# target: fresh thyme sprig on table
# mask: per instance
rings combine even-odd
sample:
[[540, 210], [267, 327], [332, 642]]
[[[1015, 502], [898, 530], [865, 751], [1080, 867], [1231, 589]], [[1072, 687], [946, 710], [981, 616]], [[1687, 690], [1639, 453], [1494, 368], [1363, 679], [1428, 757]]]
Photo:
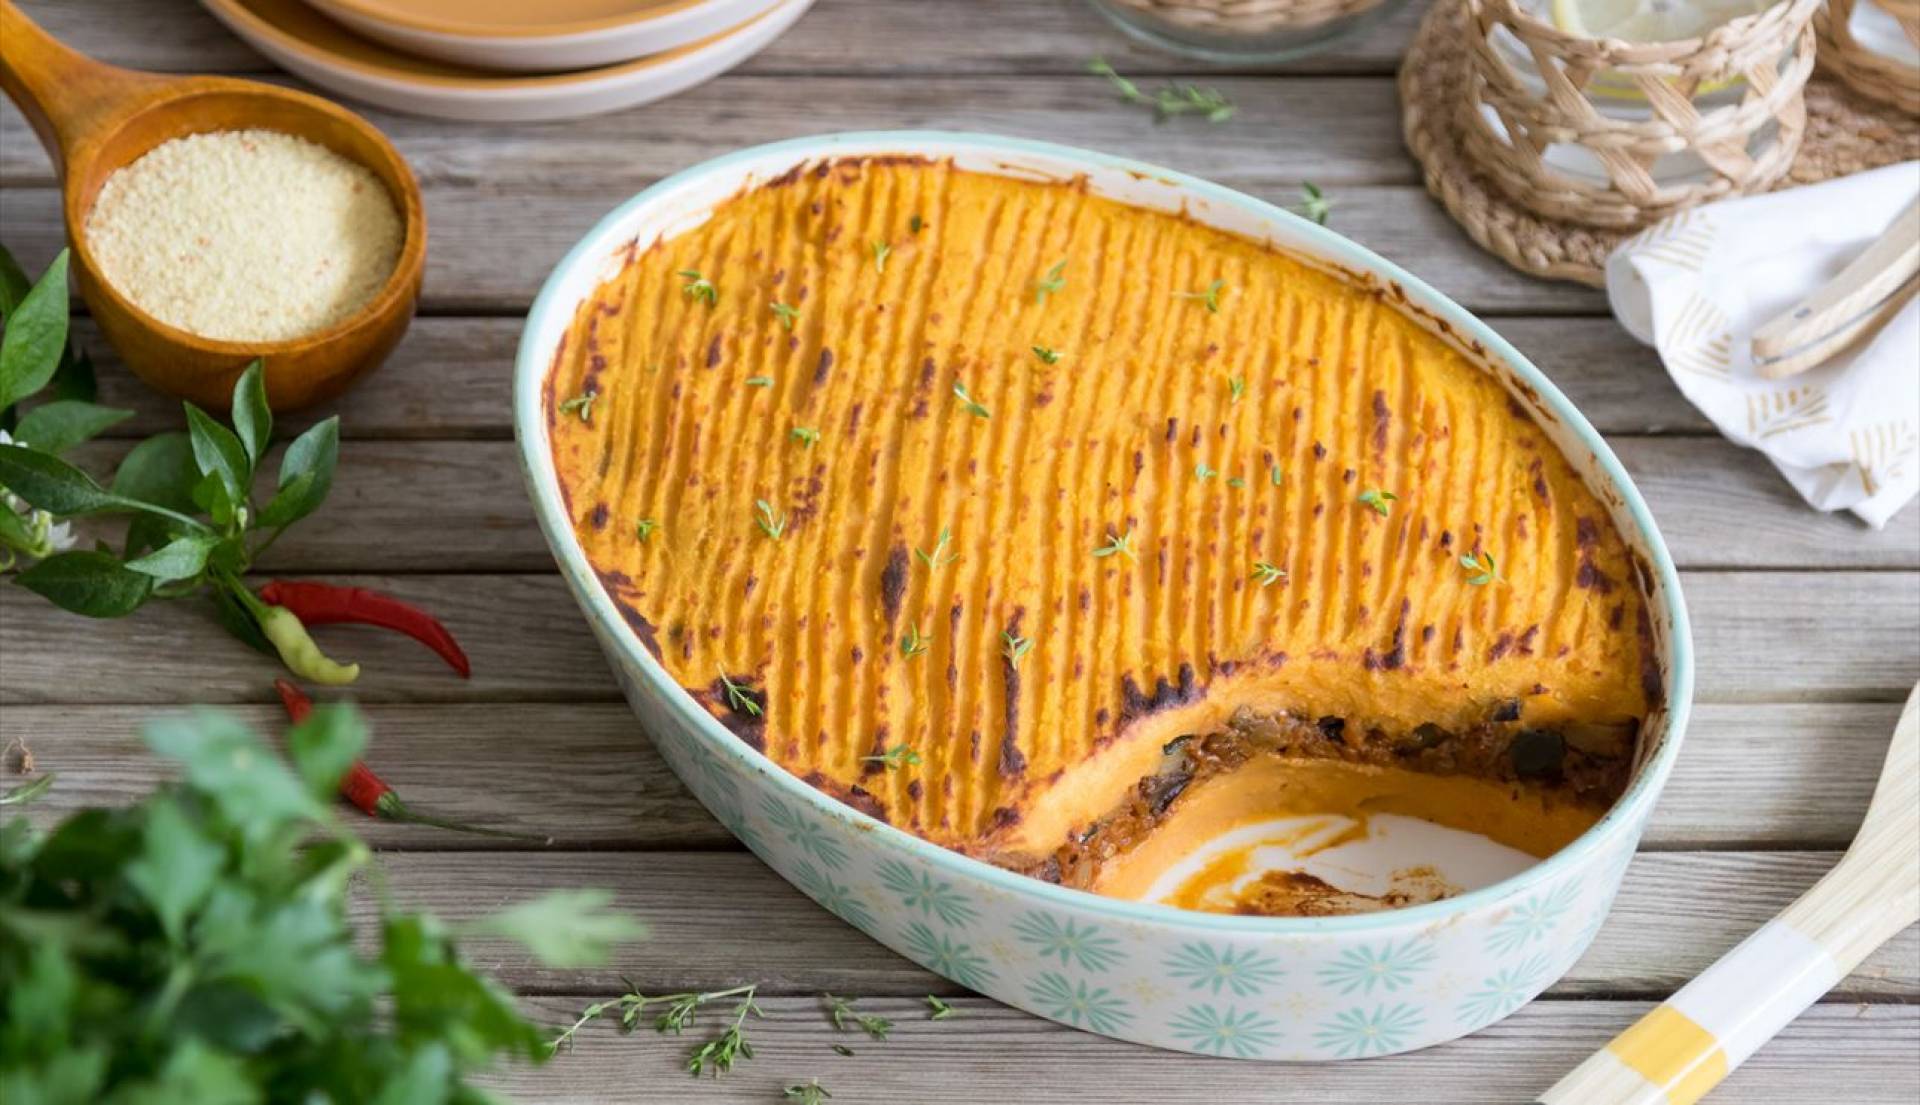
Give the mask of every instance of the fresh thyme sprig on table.
[[1311, 182], [1303, 182], [1301, 187], [1302, 203], [1301, 214], [1320, 225], [1326, 225], [1332, 202], [1325, 197], [1321, 189]]
[[885, 1041], [893, 1023], [884, 1017], [862, 1013], [854, 1009], [850, 999], [838, 997], [830, 993], [823, 993], [822, 998], [833, 1026], [839, 1031], [848, 1031], [851, 1025], [876, 1040]]
[[1148, 97], [1133, 81], [1121, 76], [1105, 59], [1095, 58], [1089, 65], [1089, 72], [1107, 79], [1125, 102], [1140, 104], [1152, 104], [1156, 122], [1162, 122], [1175, 116], [1197, 114], [1214, 124], [1224, 122], [1233, 115], [1235, 108], [1231, 101], [1216, 89], [1203, 89], [1191, 83], [1176, 85], [1171, 83]]
[[784, 1087], [782, 1098], [796, 1102], [800, 1105], [817, 1105], [833, 1096], [825, 1087], [821, 1086], [817, 1077], [804, 1084], [797, 1084]]
[[618, 1011], [621, 1032], [632, 1032], [651, 1007], [663, 1007], [651, 1024], [661, 1034], [682, 1035], [705, 1005], [737, 998], [729, 1020], [719, 1034], [700, 1043], [689, 1053], [685, 1066], [691, 1075], [710, 1073], [714, 1076], [730, 1071], [737, 1060], [753, 1058], [753, 1050], [744, 1028], [747, 1016], [764, 1016], [755, 1001], [756, 984], [715, 991], [652, 995], [643, 994], [629, 981], [629, 991], [615, 998], [587, 1006], [578, 1018], [551, 1042], [550, 1050], [557, 1051], [570, 1046], [579, 1029], [611, 1011]]
[[934, 995], [928, 994], [924, 999], [930, 1009], [929, 1020], [938, 1021], [952, 1018], [958, 1015], [958, 1009]]

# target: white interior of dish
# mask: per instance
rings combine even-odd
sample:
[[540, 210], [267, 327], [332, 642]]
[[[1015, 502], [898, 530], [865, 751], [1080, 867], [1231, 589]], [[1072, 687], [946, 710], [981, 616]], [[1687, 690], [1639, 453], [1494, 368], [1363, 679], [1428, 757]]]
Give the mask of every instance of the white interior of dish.
[[[1527, 408], [1600, 499], [1644, 569], [1639, 580], [1655, 624], [1655, 648], [1667, 695], [1644, 722], [1629, 789], [1605, 820], [1581, 838], [1589, 839], [1630, 804], [1648, 799], [1647, 768], [1658, 762], [1662, 777], [1671, 761], [1672, 705], [1691, 698], [1690, 671], [1674, 654], [1687, 648], [1683, 608], [1652, 521], [1616, 458], [1558, 389], [1485, 325], [1417, 279], [1332, 232], [1224, 188], [1117, 159], [1035, 143], [960, 135], [882, 134], [829, 136], [747, 150], [662, 182], [610, 217], [564, 260], [535, 306], [523, 344], [522, 373], [527, 349], [539, 351], [542, 378], [578, 304], [626, 264], [629, 248], [644, 248], [698, 228], [723, 202], [801, 167], [803, 172], [837, 158], [893, 154], [950, 160], [960, 169], [1047, 182], [1083, 177], [1094, 193], [1139, 207], [1180, 214], [1290, 253], [1308, 263], [1384, 289], [1408, 314], [1493, 374]], [[1409, 818], [1372, 818], [1367, 839], [1335, 856], [1339, 886], [1360, 890], [1412, 865], [1425, 865], [1461, 893], [1499, 883], [1538, 861], [1480, 837]], [[536, 489], [551, 502], [561, 501], [542, 419], [521, 412], [520, 433], [534, 435]], [[1313, 858], [1278, 848], [1264, 853], [1277, 870], [1298, 870]], [[672, 683], [637, 640], [627, 641], [627, 652], [664, 682]]]

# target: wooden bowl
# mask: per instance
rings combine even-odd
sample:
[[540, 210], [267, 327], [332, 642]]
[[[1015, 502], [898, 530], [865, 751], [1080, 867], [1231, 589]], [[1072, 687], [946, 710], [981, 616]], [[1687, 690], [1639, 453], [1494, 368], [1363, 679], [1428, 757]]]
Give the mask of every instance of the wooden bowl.
[[[419, 187], [409, 167], [383, 135], [364, 119], [320, 97], [252, 81], [204, 76], [173, 78], [107, 66], [64, 47], [25, 17], [9, 0], [0, 0], [0, 85], [21, 109], [50, 153], [62, 178], [64, 220], [79, 291], [109, 342], [136, 375], [152, 387], [212, 409], [226, 409], [238, 374], [255, 358], [264, 359], [269, 400], [276, 410], [293, 411], [336, 396], [389, 355], [411, 321], [424, 271], [426, 227]], [[258, 342], [217, 340], [190, 333], [147, 314], [101, 277], [85, 233], [86, 217], [107, 177], [163, 142], [190, 134], [261, 127], [313, 141], [369, 169], [384, 183], [404, 224], [404, 238], [394, 270], [382, 288], [352, 316], [322, 330], [290, 340]]]

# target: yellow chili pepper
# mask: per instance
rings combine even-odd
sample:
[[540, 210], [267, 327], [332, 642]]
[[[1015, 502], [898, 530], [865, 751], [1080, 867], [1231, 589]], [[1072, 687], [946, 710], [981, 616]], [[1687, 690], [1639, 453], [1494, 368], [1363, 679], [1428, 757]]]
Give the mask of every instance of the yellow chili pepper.
[[339, 664], [325, 655], [311, 637], [301, 620], [285, 607], [263, 605], [255, 612], [263, 634], [276, 649], [287, 668], [295, 675], [314, 683], [333, 686], [350, 684], [356, 680], [359, 673], [359, 664]]

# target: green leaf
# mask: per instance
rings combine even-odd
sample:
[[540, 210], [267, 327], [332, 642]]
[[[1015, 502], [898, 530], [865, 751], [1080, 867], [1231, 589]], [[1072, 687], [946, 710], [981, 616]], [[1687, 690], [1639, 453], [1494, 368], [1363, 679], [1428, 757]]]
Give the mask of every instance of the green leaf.
[[272, 428], [272, 417], [265, 392], [263, 362], [256, 358], [239, 377], [234, 390], [232, 402], [232, 416], [235, 430], [246, 451], [250, 466], [256, 466], [268, 447]]
[[[26, 516], [0, 504], [0, 548], [10, 549], [17, 553], [33, 555], [38, 551], [37, 543]], [[12, 557], [0, 556], [0, 570], [11, 566]]]
[[195, 578], [205, 569], [210, 552], [221, 542], [217, 536], [202, 534], [177, 537], [152, 553], [127, 562], [125, 566], [129, 569], [150, 576], [159, 583]]
[[112, 488], [113, 494], [190, 514], [197, 508], [192, 497], [193, 488], [201, 477], [196, 467], [190, 439], [186, 433], [175, 431], [150, 437], [133, 448], [122, 461], [114, 477]]
[[192, 496], [196, 507], [208, 514], [216, 528], [224, 530], [231, 526], [235, 518], [235, 503], [229, 492], [227, 482], [220, 472], [210, 472], [201, 477], [193, 490]]
[[70, 339], [67, 348], [50, 384], [49, 398], [60, 400], [76, 400], [92, 402], [97, 398], [97, 385], [93, 364], [88, 354]]
[[316, 796], [325, 800], [334, 794], [341, 778], [366, 747], [368, 736], [366, 725], [357, 711], [347, 706], [331, 704], [316, 707], [307, 720], [292, 728], [287, 735], [288, 747], [299, 773]]
[[444, 1105], [452, 1088], [453, 1070], [452, 1058], [444, 1046], [437, 1043], [429, 1043], [409, 1056], [397, 1076], [388, 1081], [372, 1105]]
[[19, 573], [16, 582], [70, 612], [97, 618], [121, 617], [136, 610], [151, 596], [153, 577], [129, 569], [111, 554], [94, 551], [71, 551], [54, 555]]
[[115, 1105], [258, 1105], [264, 1098], [239, 1059], [213, 1049], [195, 1039], [187, 1038], [175, 1048], [157, 1077], [145, 1083], [126, 1087], [113, 1098]]
[[126, 867], [127, 879], [153, 906], [168, 937], [178, 942], [185, 933], [185, 922], [206, 899], [226, 862], [225, 850], [205, 836], [174, 800], [159, 798], [149, 804], [145, 829], [144, 849], [140, 858]]
[[15, 309], [31, 289], [31, 281], [12, 254], [0, 244], [0, 323], [11, 317]]
[[335, 415], [311, 427], [290, 444], [281, 462], [278, 474], [278, 490], [260, 514], [259, 525], [270, 528], [282, 528], [309, 515], [324, 502], [330, 490], [338, 455], [339, 421]]
[[216, 619], [220, 625], [238, 640], [266, 656], [278, 659], [278, 653], [266, 638], [257, 621], [236, 596], [224, 586], [216, 586], [211, 591]]
[[223, 485], [232, 504], [236, 506], [246, 503], [251, 484], [252, 466], [244, 446], [233, 432], [190, 402], [184, 402], [192, 449], [197, 468], [204, 475], [217, 476]]
[[142, 733], [147, 744], [160, 757], [181, 764], [189, 784], [209, 797], [235, 824], [257, 828], [275, 827], [290, 821], [322, 820], [326, 812], [282, 759], [268, 751], [248, 729], [230, 716], [198, 709], [188, 715], [165, 718], [148, 724]]
[[63, 249], [39, 280], [7, 316], [4, 334], [0, 334], [0, 410], [8, 407], [43, 388], [52, 377], [66, 348], [69, 318], [69, 301], [67, 285], [68, 252]]
[[627, 914], [606, 910], [612, 892], [595, 889], [555, 891], [475, 921], [470, 931], [504, 937], [522, 944], [545, 966], [562, 969], [604, 966], [614, 944], [638, 939], [645, 935], [645, 927]]
[[0, 445], [0, 484], [33, 506], [61, 517], [127, 508], [125, 501], [102, 488], [84, 471], [51, 455], [19, 445]]
[[19, 443], [26, 444], [40, 451], [54, 454], [91, 439], [100, 433], [132, 416], [132, 411], [105, 407], [81, 400], [56, 400], [38, 405], [21, 417], [12, 435]]

